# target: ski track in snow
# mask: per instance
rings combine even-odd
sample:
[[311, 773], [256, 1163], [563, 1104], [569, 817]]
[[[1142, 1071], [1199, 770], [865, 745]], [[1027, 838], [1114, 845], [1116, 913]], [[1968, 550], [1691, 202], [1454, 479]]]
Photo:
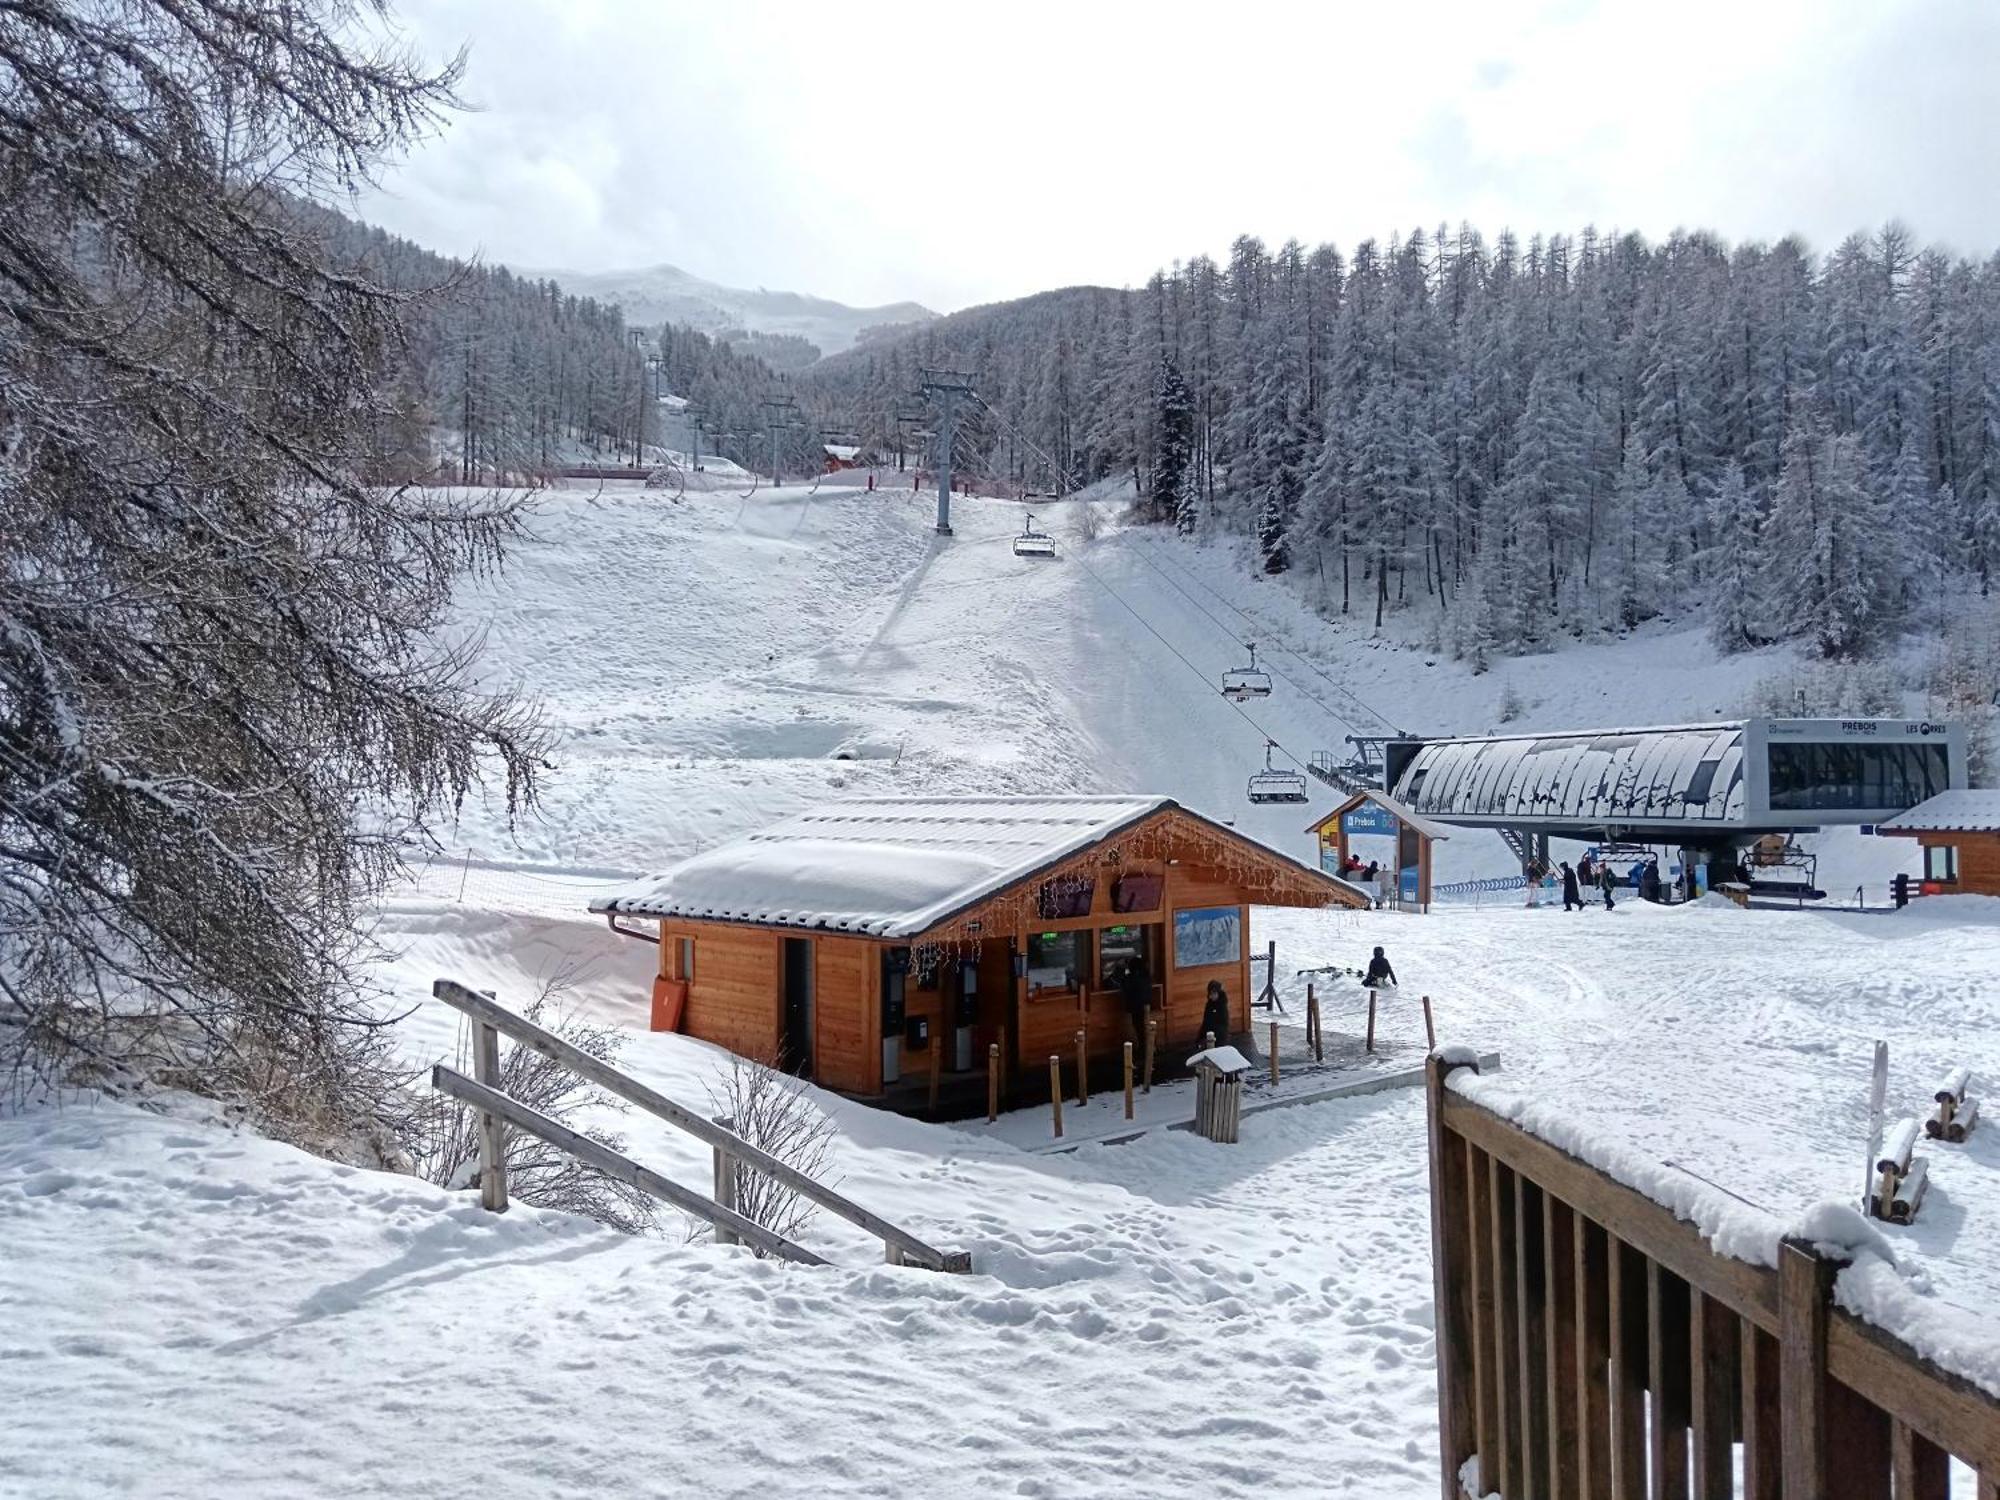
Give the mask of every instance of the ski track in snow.
[[[1233, 1149], [1172, 1131], [1056, 1156], [1024, 1153], [1045, 1121], [934, 1128], [816, 1094], [841, 1131], [836, 1165], [849, 1195], [977, 1261], [970, 1278], [882, 1267], [879, 1244], [822, 1217], [808, 1236], [837, 1267], [805, 1271], [666, 1237], [634, 1240], [520, 1205], [502, 1219], [415, 1180], [334, 1165], [229, 1129], [191, 1101], [65, 1103], [0, 1116], [0, 1403], [11, 1413], [0, 1494], [23, 1497], [631, 1493], [1413, 1495], [1437, 1489], [1422, 1095], [1406, 1091], [1251, 1115]], [[489, 633], [488, 676], [535, 686], [567, 733], [543, 815], [510, 838], [494, 811], [473, 809], [460, 833], [472, 859], [438, 866], [383, 914], [391, 992], [414, 1001], [449, 973], [519, 1004], [560, 974], [577, 1009], [639, 1026], [654, 952], [580, 916], [614, 871], [649, 868], [842, 792], [1163, 791], [1308, 858], [1303, 826], [1332, 803], [1247, 809], [1240, 792], [1267, 730], [1302, 756], [1348, 732], [1285, 682], [1244, 721], [1212, 689], [1247, 637], [1308, 648], [1346, 688], [1410, 728], [1483, 731], [1510, 680], [1544, 726], [1727, 715], [1771, 660], [1718, 662], [1683, 633], [1575, 648], [1476, 678], [1418, 646], [1316, 621], [1220, 547], [1177, 551], [1130, 533], [1082, 543], [1073, 506], [1035, 507], [1067, 552], [1053, 565], [1012, 558], [1019, 507], [958, 499], [950, 543], [929, 535], [930, 497], [825, 488], [667, 498], [618, 486], [541, 497], [536, 543], [466, 602], [464, 626]], [[1524, 911], [1504, 902], [1422, 918], [1257, 911], [1252, 943], [1276, 939], [1289, 1028], [1303, 1015], [1302, 966], [1353, 962], [1383, 942], [1412, 992], [1434, 996], [1441, 1040], [1503, 1053], [1493, 1098], [1522, 1098], [1784, 1221], [1859, 1186], [1867, 1053], [1889, 1037], [1894, 1105], [1915, 1110], [1950, 1063], [2000, 1077], [2000, 915], [1970, 899], [1887, 916], [1644, 908]], [[2000, 1216], [2000, 1133], [1960, 1149], [1931, 1145], [1932, 1193], [1915, 1228], [1885, 1231], [1905, 1268], [1842, 1279], [1846, 1298], [1905, 1313], [1933, 1353], [2000, 1390], [2000, 1277], [1969, 1249]], [[695, 1105], [724, 1065], [713, 1047], [635, 1032], [623, 1065]], [[639, 1159], [697, 1187], [708, 1183], [708, 1152], [649, 1117], [606, 1114]], [[401, 1029], [413, 1064], [459, 1055], [456, 1013], [424, 1002]], [[1829, 863], [1880, 880], [1907, 851], [1849, 837], [1829, 841]], [[1505, 868], [1499, 840], [1466, 834], [1441, 852], [1442, 879]], [[1384, 1044], [1421, 1051], [1414, 1004], [1384, 1003]], [[1330, 1041], [1360, 1026], [1360, 994], [1324, 988]], [[1250, 613], [1232, 640], [1207, 617], [1221, 595]], [[1331, 695], [1294, 657], [1265, 651], [1279, 675]]]

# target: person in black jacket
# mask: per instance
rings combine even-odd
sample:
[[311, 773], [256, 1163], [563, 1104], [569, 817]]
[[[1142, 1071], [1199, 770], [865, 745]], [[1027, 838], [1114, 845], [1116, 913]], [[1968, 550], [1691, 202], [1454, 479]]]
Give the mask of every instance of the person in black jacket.
[[1566, 913], [1572, 909], [1581, 911], [1583, 907], [1578, 874], [1566, 860], [1560, 864], [1564, 909]]
[[1118, 986], [1127, 1014], [1132, 1026], [1135, 1045], [1143, 1049], [1151, 997], [1150, 977], [1143, 958], [1135, 955], [1124, 963], [1119, 975]]
[[1376, 945], [1363, 979], [1363, 986], [1370, 988], [1394, 987], [1398, 982], [1394, 970], [1387, 958], [1383, 947]]
[[1228, 997], [1220, 982], [1211, 980], [1208, 984], [1202, 1022], [1202, 1032], [1217, 1045], [1227, 1043], [1230, 1035], [1230, 1014]]

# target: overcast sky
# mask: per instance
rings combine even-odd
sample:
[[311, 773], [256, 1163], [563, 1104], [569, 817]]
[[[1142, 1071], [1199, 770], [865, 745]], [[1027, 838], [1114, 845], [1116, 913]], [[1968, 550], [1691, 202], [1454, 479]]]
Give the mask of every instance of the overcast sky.
[[1733, 239], [1802, 233], [1818, 248], [1897, 216], [1926, 239], [1980, 256], [2000, 245], [2000, 0], [1606, 0], [1191, 5], [1015, 0], [1009, 5], [641, 0], [399, 0], [401, 35], [431, 57], [468, 46], [467, 112], [385, 178], [362, 212], [433, 249], [533, 268], [621, 269], [667, 262], [722, 283], [811, 292], [862, 305], [914, 298], [940, 311], [1067, 284], [1139, 284], [1158, 266], [1204, 252], [1222, 256], [1236, 234], [1340, 243], [1466, 218], [1485, 231], [1712, 228]]

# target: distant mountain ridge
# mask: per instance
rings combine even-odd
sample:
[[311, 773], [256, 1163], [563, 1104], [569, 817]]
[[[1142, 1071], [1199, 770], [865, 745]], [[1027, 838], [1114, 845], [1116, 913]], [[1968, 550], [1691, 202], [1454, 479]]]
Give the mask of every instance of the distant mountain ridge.
[[[832, 355], [852, 348], [872, 329], [932, 321], [939, 315], [917, 303], [908, 301], [864, 309], [796, 292], [733, 288], [704, 279], [669, 264], [654, 267], [603, 272], [522, 272], [556, 280], [567, 291], [619, 306], [630, 324], [686, 324], [712, 336], [752, 335], [754, 344], [780, 345], [780, 340], [803, 339], [820, 355]], [[794, 345], [791, 358], [773, 362], [798, 368], [807, 362]]]

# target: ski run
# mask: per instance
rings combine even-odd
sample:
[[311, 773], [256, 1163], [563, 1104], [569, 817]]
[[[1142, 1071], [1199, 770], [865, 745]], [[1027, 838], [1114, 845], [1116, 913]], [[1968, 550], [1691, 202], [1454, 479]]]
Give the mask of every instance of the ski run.
[[[967, 1277], [883, 1265], [879, 1243], [822, 1214], [806, 1235], [831, 1268], [797, 1268], [667, 1231], [639, 1238], [521, 1204], [495, 1217], [471, 1194], [328, 1161], [260, 1138], [185, 1095], [43, 1097], [0, 1113], [0, 1493], [18, 1497], [625, 1494], [1415, 1496], [1438, 1492], [1434, 1320], [1423, 1090], [1404, 1088], [1251, 1114], [1230, 1148], [1159, 1127], [1116, 1145], [1115, 1098], [1072, 1113], [1069, 1151], [1052, 1153], [1045, 1111], [933, 1126], [814, 1091], [837, 1130], [834, 1174], [843, 1193], [975, 1262]], [[1526, 727], [1693, 722], [1738, 715], [1783, 649], [1716, 657], [1697, 622], [1508, 661], [1481, 676], [1418, 641], [1320, 621], [1228, 547], [1171, 547], [1102, 498], [1033, 508], [1061, 549], [1055, 562], [1014, 557], [1020, 505], [959, 498], [949, 541], [932, 534], [929, 495], [835, 485], [681, 497], [613, 483], [550, 490], [508, 571], [467, 588], [458, 621], [487, 640], [482, 673], [537, 692], [566, 733], [542, 815], [510, 835], [497, 808], [467, 808], [458, 841], [380, 912], [384, 983], [412, 1066], [461, 1056], [459, 1017], [426, 997], [448, 975], [520, 1008], [556, 978], [579, 1012], [629, 1031], [620, 1066], [677, 1099], [705, 1107], [728, 1064], [716, 1047], [644, 1028], [654, 953], [587, 914], [592, 896], [814, 805], [852, 795], [1143, 793], [1169, 796], [1301, 859], [1335, 794], [1313, 780], [1311, 805], [1250, 806], [1243, 787], [1271, 740], [1299, 761], [1352, 733], [1492, 731], [1513, 701]], [[1930, 1200], [1908, 1228], [1829, 1213], [1862, 1187], [1874, 1043], [1890, 1043], [1890, 1113], [1927, 1112], [1933, 1081], [1957, 1064], [1988, 1085], [2000, 1072], [2000, 902], [1948, 896], [1893, 911], [1739, 909], [1716, 897], [1680, 907], [1441, 905], [1429, 916], [1255, 909], [1251, 950], [1277, 943], [1283, 1055], [1299, 1055], [1305, 970], [1388, 950], [1404, 983], [1379, 1019], [1388, 1064], [1422, 1061], [1421, 992], [1434, 1002], [1440, 1042], [1501, 1057], [1465, 1090], [1688, 1218], [1728, 1254], [1768, 1264], [1787, 1233], [1839, 1238], [1857, 1254], [1837, 1299], [1949, 1370], [2000, 1396], [2000, 1128], [1931, 1148]], [[1844, 832], [1819, 841], [1821, 883], [1836, 895], [1913, 867], [1914, 846]], [[605, 1118], [646, 1165], [706, 1191], [708, 1148], [635, 1111]], [[1461, 833], [1443, 848], [1444, 880], [1505, 875], [1514, 861], [1493, 836]], [[1215, 687], [1251, 640], [1279, 682], [1270, 698], [1233, 705]], [[1352, 1052], [1366, 999], [1323, 985], [1329, 1038]], [[1160, 1084], [1148, 1117], [1186, 1117], [1190, 1085]]]

